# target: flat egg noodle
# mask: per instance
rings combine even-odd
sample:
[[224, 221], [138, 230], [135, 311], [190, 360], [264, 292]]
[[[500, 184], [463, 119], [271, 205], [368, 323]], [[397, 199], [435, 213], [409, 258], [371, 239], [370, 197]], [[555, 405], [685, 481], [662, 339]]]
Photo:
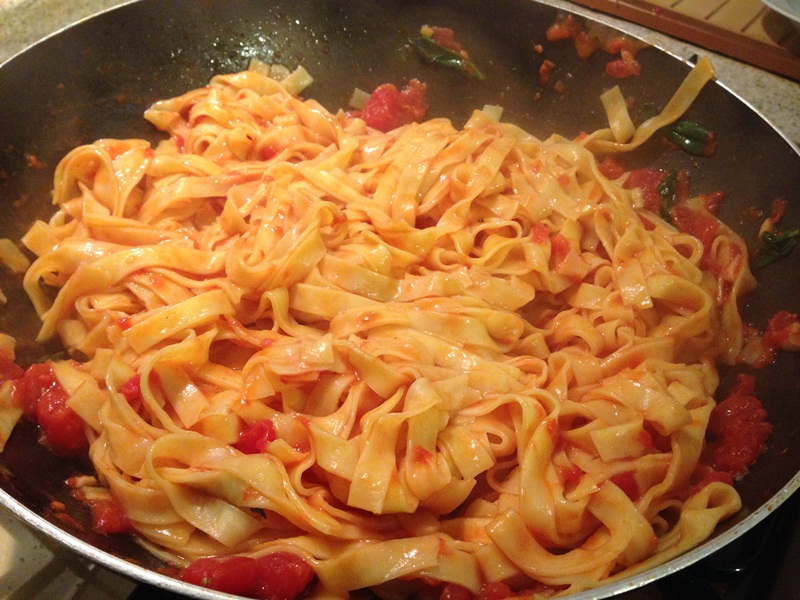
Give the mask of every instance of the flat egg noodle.
[[[178, 567], [199, 557], [289, 550], [304, 556], [320, 578], [317, 597], [343, 597], [353, 590], [377, 585], [385, 593], [423, 578], [458, 583], [477, 593], [486, 581], [535, 581], [571, 594], [665, 560], [699, 543], [741, 505], [735, 489], [720, 482], [686, 494], [701, 451], [718, 381], [714, 360], [732, 360], [741, 345], [737, 299], [753, 287], [743, 242], [724, 226], [710, 251], [723, 273], [716, 275], [701, 269], [702, 243], [642, 208], [641, 194], [601, 175], [593, 151], [618, 151], [643, 142], [659, 126], [684, 110], [710, 76], [704, 62], [688, 79], [659, 121], [633, 133], [600, 132], [572, 142], [558, 135], [544, 141], [476, 110], [462, 130], [439, 118], [380, 134], [361, 120], [289, 94], [279, 83], [251, 71], [214, 77], [208, 86], [152, 105], [145, 117], [170, 136], [154, 148], [140, 140], [100, 140], [67, 154], [56, 172], [54, 218], [34, 224], [24, 241], [37, 256], [23, 282], [43, 322], [41, 340], [57, 335], [80, 362], [58, 361], [55, 372], [70, 396], [69, 405], [85, 420], [100, 484], [93, 494], [114, 496], [131, 519], [140, 543]], [[276, 436], [260, 454], [245, 454], [236, 447], [241, 430], [270, 419]], [[138, 375], [142, 399], [126, 400], [121, 387]], [[640, 493], [628, 497], [619, 478], [632, 482]]]

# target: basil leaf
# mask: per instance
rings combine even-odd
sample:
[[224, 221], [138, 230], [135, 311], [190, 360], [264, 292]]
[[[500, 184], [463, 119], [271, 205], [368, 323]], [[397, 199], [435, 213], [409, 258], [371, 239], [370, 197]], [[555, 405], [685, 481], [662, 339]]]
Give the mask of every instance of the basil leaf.
[[485, 79], [485, 76], [471, 60], [467, 59], [452, 51], [442, 47], [435, 43], [431, 38], [421, 35], [413, 38], [409, 38], [409, 42], [416, 48], [425, 59], [432, 63], [462, 71], [471, 76], [481, 80]]
[[779, 260], [788, 256], [800, 239], [800, 230], [796, 229], [778, 233], [772, 232], [765, 232], [762, 236], [757, 252], [756, 268], [763, 268]]

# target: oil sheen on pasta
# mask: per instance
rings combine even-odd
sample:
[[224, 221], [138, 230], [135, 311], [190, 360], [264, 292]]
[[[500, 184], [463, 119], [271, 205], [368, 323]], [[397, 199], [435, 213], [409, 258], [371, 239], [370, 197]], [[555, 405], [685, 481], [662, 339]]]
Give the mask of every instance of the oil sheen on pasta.
[[[97, 478], [80, 487], [88, 502], [114, 501], [142, 544], [180, 568], [201, 557], [292, 552], [313, 568], [315, 596], [343, 597], [360, 588], [409, 589], [436, 581], [456, 584], [474, 593], [500, 580], [516, 588], [571, 594], [666, 560], [702, 542], [741, 505], [734, 487], [720, 482], [692, 487], [718, 382], [715, 361], [731, 361], [742, 345], [737, 299], [754, 287], [743, 242], [723, 225], [709, 248], [643, 208], [641, 194], [601, 175], [595, 154], [630, 150], [683, 112], [713, 72], [703, 60], [661, 115], [634, 129], [612, 98], [606, 98], [612, 128], [572, 141], [556, 135], [544, 141], [476, 110], [461, 130], [439, 118], [381, 133], [354, 118], [292, 95], [278, 82], [251, 71], [214, 77], [209, 86], [154, 104], [145, 117], [170, 137], [154, 148], [142, 140], [100, 140], [70, 152], [56, 170], [53, 220], [35, 223], [23, 241], [38, 256], [24, 277], [27, 291], [42, 319], [41, 340], [57, 335], [79, 361], [53, 361], [51, 372], [85, 425]], [[4, 386], [3, 419], [13, 424], [15, 409]], [[716, 271], [700, 268], [704, 252], [712, 252]]]

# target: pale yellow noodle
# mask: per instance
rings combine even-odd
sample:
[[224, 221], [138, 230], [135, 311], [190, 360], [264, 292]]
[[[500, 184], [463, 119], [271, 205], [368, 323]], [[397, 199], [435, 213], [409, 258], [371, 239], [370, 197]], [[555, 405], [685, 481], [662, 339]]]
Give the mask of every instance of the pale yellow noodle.
[[[713, 361], [733, 359], [741, 344], [737, 299], [753, 287], [742, 242], [725, 228], [711, 251], [723, 270], [719, 280], [701, 269], [702, 244], [643, 209], [640, 194], [602, 176], [591, 150], [626, 150], [680, 114], [711, 75], [703, 62], [664, 113], [635, 133], [610, 97], [618, 127], [575, 142], [556, 136], [544, 141], [476, 111], [461, 130], [442, 118], [380, 134], [359, 120], [291, 95], [280, 83], [253, 72], [214, 77], [209, 86], [154, 105], [145, 116], [171, 136], [153, 149], [141, 140], [104, 140], [73, 150], [56, 170], [54, 218], [34, 225], [24, 241], [39, 256], [27, 272], [24, 285], [43, 321], [41, 340], [57, 335], [82, 363], [57, 362], [56, 374], [86, 424], [102, 496], [109, 493], [122, 505], [143, 544], [179, 567], [201, 556], [294, 551], [310, 562], [320, 580], [315, 595], [340, 597], [355, 589], [423, 577], [457, 583], [477, 593], [486, 581], [537, 582], [573, 593], [662, 561], [702, 541], [740, 505], [734, 488], [719, 483], [683, 498], [699, 458], [718, 380]], [[278, 436], [262, 454], [245, 455], [233, 447], [244, 427], [270, 419]], [[119, 389], [138, 373], [142, 403], [130, 405]], [[630, 473], [642, 494], [632, 501], [612, 479]], [[6, 405], [1, 433], [20, 415]], [[646, 443], [651, 433], [663, 437], [667, 451]], [[41, 284], [59, 289], [54, 300]]]

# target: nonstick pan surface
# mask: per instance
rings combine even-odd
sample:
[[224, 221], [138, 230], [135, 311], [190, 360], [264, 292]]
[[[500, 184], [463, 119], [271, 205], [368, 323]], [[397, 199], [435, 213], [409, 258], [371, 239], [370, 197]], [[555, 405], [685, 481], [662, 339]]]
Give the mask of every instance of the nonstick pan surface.
[[[571, 137], [606, 126], [599, 94], [616, 84], [639, 105], [663, 106], [692, 67], [652, 47], [639, 53], [643, 75], [616, 81], [604, 73], [610, 56], [599, 51], [586, 61], [579, 58], [569, 42], [547, 43], [544, 32], [560, 13], [556, 8], [530, 0], [466, 1], [345, 0], [141, 0], [94, 17], [37, 44], [0, 66], [0, 237], [19, 239], [35, 218], [49, 217], [53, 170], [62, 156], [74, 146], [107, 137], [158, 139], [158, 135], [141, 115], [149, 103], [204, 85], [214, 74], [244, 70], [252, 57], [293, 67], [301, 64], [316, 77], [307, 94], [331, 109], [346, 106], [354, 88], [369, 90], [386, 81], [401, 84], [415, 77], [428, 84], [429, 116], [445, 116], [462, 125], [474, 109], [490, 103], [504, 106], [503, 117], [544, 138], [555, 132]], [[720, 217], [754, 245], [760, 221], [748, 218], [756, 209], [768, 214], [776, 197], [788, 201], [783, 229], [800, 228], [800, 157], [794, 147], [749, 107], [720, 85], [708, 84], [686, 116], [716, 131], [719, 147], [712, 158], [695, 158], [651, 142], [629, 159], [630, 166], [688, 168], [694, 192], [725, 191], [726, 197]], [[71, 499], [64, 480], [91, 467], [55, 458], [36, 442], [36, 429], [24, 423], [17, 428], [0, 459], [0, 501], [28, 523], [89, 558], [140, 581], [198, 598], [221, 598], [225, 595], [189, 587], [155, 571], [162, 565], [128, 539], [92, 533], [87, 509]], [[605, 598], [658, 579], [709, 554], [762, 520], [800, 485], [800, 355], [782, 353], [773, 364], [758, 371], [758, 394], [767, 407], [774, 429], [766, 451], [737, 486], [745, 507], [697, 550], [633, 579], [574, 597]], [[800, 269], [795, 255], [756, 273], [760, 286], [743, 307], [746, 321], [762, 328], [777, 310], [800, 312]], [[403, 48], [423, 23], [451, 27], [487, 76], [483, 81], [425, 63]], [[19, 339], [18, 358], [24, 364], [58, 349], [34, 343], [40, 323], [21, 289], [20, 279], [2, 270], [0, 284], [10, 301], [0, 312], [0, 329]], [[563, 91], [540, 86], [539, 67], [545, 58], [556, 63], [552, 81], [561, 80]], [[728, 388], [735, 374], [723, 369], [721, 391]], [[54, 501], [66, 503], [68, 518], [51, 509]]]

